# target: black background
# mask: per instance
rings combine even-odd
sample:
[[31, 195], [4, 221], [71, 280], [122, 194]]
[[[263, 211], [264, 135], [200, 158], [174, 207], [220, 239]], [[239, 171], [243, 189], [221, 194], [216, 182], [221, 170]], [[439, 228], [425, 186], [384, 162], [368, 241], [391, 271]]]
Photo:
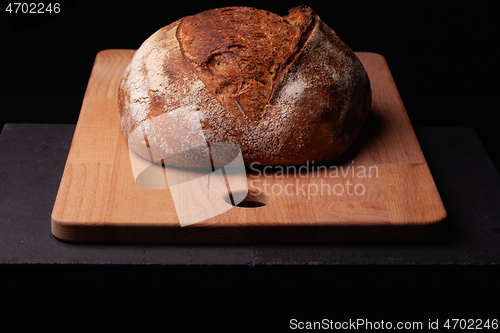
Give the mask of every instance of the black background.
[[[207, 9], [232, 5], [248, 5], [286, 15], [289, 8], [302, 3], [308, 4], [355, 51], [377, 52], [385, 56], [413, 126], [463, 126], [475, 129], [496, 167], [500, 171], [500, 155], [498, 149], [498, 72], [496, 43], [497, 9], [491, 1], [248, 1], [143, 1], [61, 1], [61, 14], [14, 14], [5, 12], [8, 2], [3, 1], [0, 16], [0, 127], [5, 123], [76, 123], [96, 53], [104, 49], [137, 49], [143, 41], [160, 28], [182, 17]], [[148, 287], [147, 294], [163, 290], [162, 297], [172, 296], [169, 291], [178, 288], [186, 290], [186, 281], [198, 292], [209, 290], [209, 299], [194, 298], [183, 313], [196, 314], [205, 311], [195, 304], [203, 304], [205, 310], [223, 294], [228, 294], [219, 315], [211, 317], [218, 324], [228, 323], [227, 312], [242, 300], [256, 302], [254, 306], [246, 304], [243, 316], [249, 322], [241, 321], [234, 328], [240, 329], [251, 322], [264, 326], [261, 320], [277, 309], [286, 309], [286, 315], [280, 318], [279, 327], [286, 327], [289, 319], [295, 317], [301, 320], [322, 320], [321, 313], [334, 318], [340, 301], [343, 306], [343, 320], [381, 313], [390, 306], [390, 311], [373, 320], [388, 318], [394, 313], [399, 320], [443, 318], [452, 304], [460, 305], [465, 312], [453, 312], [463, 317], [486, 299], [489, 285], [498, 292], [498, 284], [489, 271], [479, 274], [473, 269], [461, 270], [451, 269], [429, 281], [434, 268], [420, 270], [409, 268], [339, 269], [334, 273], [318, 268], [310, 276], [297, 269], [284, 271], [274, 268], [262, 274], [264, 268], [257, 268], [250, 277], [245, 270], [207, 270], [200, 276], [198, 271], [187, 269], [177, 271], [163, 270], [163, 275], [155, 275], [154, 283], [164, 284], [162, 288]], [[119, 268], [106, 271], [119, 282], [131, 271]], [[78, 268], [63, 276], [72, 281], [88, 271]], [[323, 311], [305, 315], [307, 309], [316, 309], [321, 301]], [[391, 281], [409, 281], [390, 291]], [[350, 280], [348, 286], [334, 283], [340, 276], [342, 281]], [[134, 287], [134, 281], [127, 276], [127, 288]], [[339, 295], [351, 292], [353, 297], [339, 299]], [[30, 285], [32, 289], [43, 288], [42, 282]], [[55, 275], [40, 275], [49, 279], [62, 273], [57, 269]], [[77, 297], [85, 297], [78, 284]], [[115, 284], [108, 278], [105, 288]], [[151, 277], [147, 270], [139, 273]], [[146, 296], [137, 289], [135, 295]], [[114, 291], [120, 294], [120, 289], [114, 285]], [[474, 285], [476, 289], [467, 289], [467, 285]], [[466, 296], [474, 303], [463, 301]], [[179, 304], [177, 298], [169, 304]], [[186, 328], [195, 323], [187, 321]], [[412, 312], [419, 307], [423, 312]], [[427, 281], [418, 280], [423, 275]], [[458, 280], [460, 285], [452, 286]]]
[[289, 8], [305, 2], [354, 50], [376, 52], [385, 56], [411, 120], [414, 126], [467, 126], [476, 130], [498, 170], [500, 158], [496, 148], [498, 143], [497, 118], [498, 109], [497, 98], [499, 71], [496, 63], [497, 11], [492, 1], [337, 1], [183, 1], [144, 1], [127, 2], [111, 1], [61, 1], [61, 14], [10, 14], [5, 11], [8, 1], [2, 2], [0, 25], [0, 63], [2, 67], [0, 89], [1, 122], [32, 123], [76, 123], [83, 97], [96, 53], [109, 48], [137, 49], [145, 39], [160, 28], [186, 15], [195, 14], [205, 9], [235, 5], [247, 5], [272, 11], [280, 15], [286, 15]]

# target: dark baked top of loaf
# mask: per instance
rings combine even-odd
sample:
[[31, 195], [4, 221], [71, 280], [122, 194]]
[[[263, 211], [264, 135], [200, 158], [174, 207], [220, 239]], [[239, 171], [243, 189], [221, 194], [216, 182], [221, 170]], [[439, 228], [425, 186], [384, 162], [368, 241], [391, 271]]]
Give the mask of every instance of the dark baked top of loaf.
[[309, 7], [304, 6], [291, 9], [288, 16], [282, 17], [266, 11], [247, 7], [229, 7], [205, 11], [199, 14], [183, 18], [177, 30], [177, 36], [181, 51], [195, 73], [208, 89], [227, 110], [235, 115], [242, 115], [250, 120], [259, 121], [263, 116], [274, 89], [286, 70], [296, 57], [317, 20], [316, 16]]

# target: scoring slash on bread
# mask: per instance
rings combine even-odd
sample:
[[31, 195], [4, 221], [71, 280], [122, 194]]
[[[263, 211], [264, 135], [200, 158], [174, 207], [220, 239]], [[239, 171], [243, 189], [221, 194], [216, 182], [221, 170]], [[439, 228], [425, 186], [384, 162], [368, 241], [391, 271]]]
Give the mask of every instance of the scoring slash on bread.
[[365, 69], [353, 51], [307, 5], [289, 9], [289, 15], [282, 17], [267, 11], [248, 7], [230, 7], [208, 10], [195, 15], [185, 17], [159, 30], [146, 40], [135, 53], [125, 72], [119, 88], [118, 102], [122, 129], [129, 142], [129, 147], [139, 155], [154, 162], [181, 167], [205, 167], [196, 154], [168, 153], [182, 151], [182, 147], [193, 147], [193, 141], [199, 141], [198, 125], [192, 122], [200, 122], [206, 143], [228, 142], [240, 148], [246, 166], [256, 162], [262, 165], [289, 165], [332, 160], [342, 154], [354, 141], [360, 132], [369, 112], [371, 101], [370, 83]]

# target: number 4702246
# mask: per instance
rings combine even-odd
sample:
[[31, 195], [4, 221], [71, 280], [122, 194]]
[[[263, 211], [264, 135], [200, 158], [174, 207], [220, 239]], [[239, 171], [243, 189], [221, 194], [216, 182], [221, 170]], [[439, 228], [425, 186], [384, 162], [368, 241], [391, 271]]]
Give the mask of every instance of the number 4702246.
[[5, 11], [11, 14], [21, 14], [19, 13], [28, 14], [33, 14], [54, 13], [60, 13], [61, 8], [59, 3], [50, 3], [46, 4], [42, 3], [8, 3], [7, 7], [6, 7]]
[[487, 320], [475, 319], [448, 319], [443, 326], [448, 329], [490, 329], [490, 328], [495, 330], [499, 328], [498, 319]]

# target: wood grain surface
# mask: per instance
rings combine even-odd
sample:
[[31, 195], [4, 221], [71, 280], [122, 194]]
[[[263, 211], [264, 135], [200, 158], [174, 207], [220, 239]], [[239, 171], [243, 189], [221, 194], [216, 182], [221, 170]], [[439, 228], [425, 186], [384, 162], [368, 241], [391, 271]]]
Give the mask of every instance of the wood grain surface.
[[[167, 186], [154, 189], [139, 186], [134, 177], [127, 143], [121, 131], [117, 105], [117, 92], [122, 73], [133, 55], [135, 50], [103, 50], [97, 54], [83, 102], [79, 118], [52, 214], [52, 235], [62, 240], [76, 242], [171, 242], [179, 243], [212, 242], [327, 242], [360, 241], [405, 241], [422, 240], [437, 232], [436, 228], [446, 217], [446, 212], [385, 59], [379, 54], [362, 52], [357, 53], [370, 77], [373, 99], [370, 115], [361, 135], [352, 147], [338, 159], [329, 163], [315, 163], [287, 168], [247, 168], [246, 176], [249, 194], [243, 203], [246, 207], [228, 206], [228, 210], [214, 217], [186, 226], [181, 227], [172, 196], [177, 194]], [[189, 198], [185, 198], [184, 206], [195, 205]], [[221, 197], [221, 205], [230, 205]]]

